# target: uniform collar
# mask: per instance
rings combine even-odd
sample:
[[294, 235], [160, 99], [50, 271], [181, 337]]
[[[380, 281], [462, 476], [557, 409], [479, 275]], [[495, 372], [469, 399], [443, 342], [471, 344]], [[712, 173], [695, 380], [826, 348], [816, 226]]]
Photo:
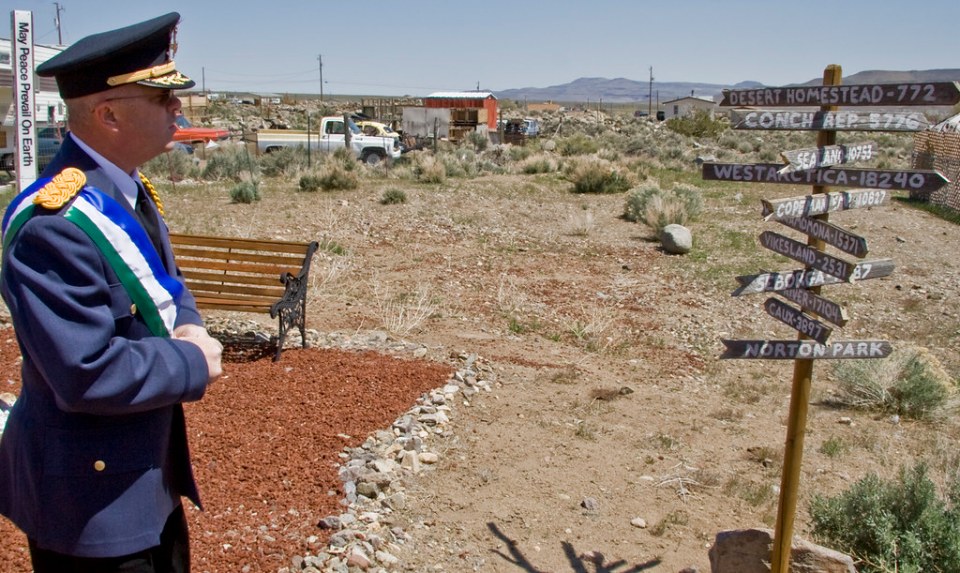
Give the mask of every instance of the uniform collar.
[[117, 186], [123, 196], [131, 207], [135, 209], [139, 188], [137, 184], [139, 180], [139, 174], [136, 168], [132, 174], [127, 173], [104, 157], [84, 142], [72, 132], [68, 132], [68, 136], [72, 138], [75, 143], [95, 161], [112, 183]]

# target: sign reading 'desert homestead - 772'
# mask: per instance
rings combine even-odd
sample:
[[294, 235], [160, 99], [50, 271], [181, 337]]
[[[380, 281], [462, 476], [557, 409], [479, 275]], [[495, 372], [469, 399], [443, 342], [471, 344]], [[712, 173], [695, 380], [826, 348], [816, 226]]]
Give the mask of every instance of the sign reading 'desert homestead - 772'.
[[[721, 340], [725, 348], [721, 359], [795, 360], [779, 505], [771, 563], [772, 573], [788, 571], [790, 553], [813, 361], [821, 359], [868, 359], [888, 357], [893, 348], [883, 340], [831, 340], [835, 328], [818, 319], [822, 318], [841, 328], [849, 321], [846, 311], [838, 304], [820, 295], [820, 287], [889, 276], [896, 266], [891, 259], [849, 261], [845, 254], [861, 259], [868, 253], [866, 239], [827, 221], [831, 213], [888, 206], [894, 190], [935, 190], [948, 182], [940, 172], [866, 169], [833, 166], [869, 161], [877, 156], [874, 143], [836, 145], [837, 131], [920, 131], [931, 124], [922, 112], [877, 109], [886, 106], [946, 106], [960, 102], [960, 84], [953, 82], [841, 86], [841, 66], [832, 65], [825, 68], [822, 86], [784, 87], [726, 91], [720, 106], [741, 108], [730, 112], [732, 128], [752, 130], [817, 130], [817, 147], [783, 152], [784, 165], [703, 163], [703, 179], [751, 183], [814, 185], [810, 195], [762, 200], [762, 217], [806, 235], [806, 243], [772, 231], [761, 232], [759, 242], [765, 248], [803, 264], [805, 268], [735, 277], [740, 284], [732, 296], [769, 292], [799, 306], [799, 308], [772, 296], [763, 305], [766, 314], [797, 331], [797, 340]], [[807, 107], [813, 110], [764, 110], [757, 107]], [[840, 111], [839, 106], [871, 107], [864, 111]], [[828, 192], [831, 187], [864, 187], [846, 191]], [[842, 251], [838, 256], [824, 252], [828, 245]]]

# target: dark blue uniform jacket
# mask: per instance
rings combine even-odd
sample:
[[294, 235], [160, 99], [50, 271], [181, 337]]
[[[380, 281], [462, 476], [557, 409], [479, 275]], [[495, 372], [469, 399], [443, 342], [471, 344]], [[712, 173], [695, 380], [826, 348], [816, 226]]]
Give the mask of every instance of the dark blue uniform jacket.
[[[0, 291], [9, 308], [22, 355], [22, 388], [0, 440], [0, 513], [8, 517], [42, 548], [79, 556], [102, 557], [130, 554], [158, 544], [164, 523], [183, 495], [200, 504], [190, 464], [182, 403], [203, 397], [209, 374], [201, 350], [188, 342], [152, 336], [114, 272], [86, 233], [55, 211], [38, 213], [21, 228], [3, 255]], [[54, 175], [67, 166], [85, 171], [88, 183], [127, 206], [120, 192], [83, 150], [67, 137], [59, 153], [43, 175]], [[202, 324], [192, 296], [185, 289], [176, 324]], [[171, 275], [183, 280], [175, 266], [164, 226], [164, 252], [160, 256]]]

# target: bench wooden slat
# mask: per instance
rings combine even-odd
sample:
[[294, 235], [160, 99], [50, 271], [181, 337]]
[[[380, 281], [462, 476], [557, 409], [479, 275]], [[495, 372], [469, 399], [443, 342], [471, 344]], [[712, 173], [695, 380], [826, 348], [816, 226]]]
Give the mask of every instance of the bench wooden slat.
[[300, 268], [280, 265], [268, 265], [244, 263], [235, 263], [218, 261], [182, 259], [176, 258], [178, 265], [182, 268], [191, 268], [207, 270], [226, 271], [229, 273], [246, 273], [272, 277], [279, 283], [279, 277], [288, 272], [294, 275], [299, 274]]
[[174, 252], [177, 257], [184, 259], [191, 259], [226, 260], [273, 264], [288, 264], [299, 269], [302, 265], [303, 259], [303, 254], [282, 254], [255, 252], [228, 251], [190, 248], [183, 246], [174, 246]]
[[178, 245], [190, 245], [207, 247], [238, 248], [299, 254], [302, 256], [306, 255], [309, 249], [309, 244], [297, 243], [282, 241], [230, 238], [170, 233], [171, 244]]
[[187, 283], [190, 290], [194, 295], [208, 293], [237, 295], [246, 298], [256, 297], [265, 300], [275, 302], [281, 298], [284, 292], [284, 288], [277, 289], [268, 287], [256, 287], [233, 285], [227, 285], [188, 281]]
[[205, 272], [193, 269], [189, 267], [180, 268], [189, 285], [196, 283], [252, 285], [273, 286], [280, 291], [284, 290], [284, 286], [279, 279], [279, 275], [272, 275], [268, 276], [254, 275], [227, 274], [220, 272]]

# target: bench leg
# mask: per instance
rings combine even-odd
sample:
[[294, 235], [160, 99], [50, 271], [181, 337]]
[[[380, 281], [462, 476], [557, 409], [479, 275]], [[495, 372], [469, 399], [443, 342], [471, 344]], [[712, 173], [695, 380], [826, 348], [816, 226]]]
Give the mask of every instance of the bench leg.
[[303, 349], [307, 347], [307, 342], [305, 330], [306, 300], [305, 295], [294, 305], [278, 309], [279, 324], [278, 327], [278, 346], [274, 361], [278, 361], [280, 358], [287, 332], [291, 327], [297, 327], [300, 331]]

